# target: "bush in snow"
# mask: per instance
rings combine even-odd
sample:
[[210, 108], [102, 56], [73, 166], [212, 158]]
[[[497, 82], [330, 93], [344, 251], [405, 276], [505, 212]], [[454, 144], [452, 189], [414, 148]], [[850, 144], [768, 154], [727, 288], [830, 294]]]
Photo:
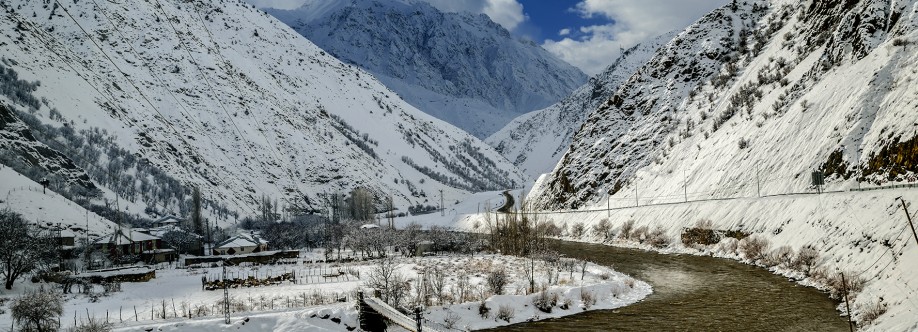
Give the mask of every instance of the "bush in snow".
[[633, 230], [635, 221], [633, 220], [627, 220], [621, 227], [621, 231], [620, 229], [619, 235], [621, 238], [626, 239], [630, 238], [632, 230]]
[[481, 301], [479, 305], [478, 310], [479, 316], [484, 319], [485, 319], [489, 318], [490, 314], [490, 309], [484, 301]]
[[646, 243], [657, 248], [663, 248], [669, 244], [669, 240], [666, 236], [665, 231], [658, 225], [654, 230], [646, 233], [643, 243]]
[[592, 226], [593, 235], [604, 240], [608, 240], [612, 238], [613, 234], [612, 233], [612, 228], [611, 224], [609, 220], [604, 218], [600, 220], [600, 222]]
[[406, 284], [406, 279], [401, 273], [397, 272], [399, 265], [395, 262], [393, 258], [385, 258], [380, 260], [374, 269], [368, 276], [365, 283], [367, 287], [375, 288], [380, 291], [383, 301], [397, 308], [408, 295], [409, 288]]
[[731, 255], [736, 255], [738, 250], [739, 244], [739, 240], [729, 237], [724, 238], [718, 243], [717, 248], [718, 251], [724, 254]]
[[790, 267], [795, 259], [795, 255], [794, 251], [791, 247], [787, 246], [782, 246], [771, 252], [769, 256], [767, 265], [771, 266]]
[[597, 300], [594, 294], [593, 293], [581, 288], [581, 299], [584, 307], [584, 311], [592, 307], [592, 305], [596, 304]]
[[880, 301], [863, 305], [861, 305], [859, 309], [860, 313], [859, 318], [860, 326], [865, 326], [869, 325], [874, 321], [880, 316], [884, 314], [887, 310], [887, 306], [881, 299]]
[[461, 320], [461, 316], [451, 311], [449, 311], [445, 317], [443, 319], [443, 325], [446, 329], [450, 330], [455, 329], [458, 325], [459, 321]]
[[90, 318], [87, 322], [81, 322], [80, 325], [68, 328], [66, 331], [71, 332], [107, 332], [112, 331], [113, 325], [102, 320], [94, 318]]
[[495, 269], [490, 272], [487, 276], [486, 281], [490, 291], [496, 295], [502, 295], [505, 287], [509, 282], [509, 275], [502, 269]]
[[571, 237], [575, 238], [579, 238], [583, 235], [585, 231], [585, 226], [581, 223], [574, 223], [570, 230], [570, 233]]
[[63, 312], [63, 296], [57, 292], [51, 291], [40, 291], [26, 294], [14, 301], [11, 306], [12, 318], [21, 325], [21, 331], [56, 331], [59, 327], [59, 318]]
[[503, 304], [505, 305], [500, 305], [498, 311], [496, 315], [496, 318], [502, 320], [509, 323], [509, 322], [515, 315], [515, 310], [512, 306], [508, 304]]
[[756, 235], [740, 240], [739, 244], [739, 248], [742, 252], [744, 258], [753, 262], [766, 259], [766, 257], [770, 244], [767, 239], [758, 235]]
[[536, 294], [533, 298], [532, 302], [535, 307], [539, 310], [546, 313], [551, 313], [553, 307], [557, 305], [558, 299], [558, 294], [549, 292], [544, 289]]
[[807, 246], [800, 249], [795, 258], [792, 262], [790, 266], [793, 269], [801, 272], [808, 276], [809, 276], [813, 267], [815, 266], [818, 259], [818, 252], [811, 247]]

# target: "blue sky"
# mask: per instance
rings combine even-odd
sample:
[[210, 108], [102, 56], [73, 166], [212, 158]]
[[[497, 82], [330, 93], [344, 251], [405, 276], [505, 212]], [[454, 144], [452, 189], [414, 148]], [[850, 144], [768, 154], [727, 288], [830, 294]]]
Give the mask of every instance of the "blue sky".
[[520, 24], [514, 31], [517, 35], [530, 38], [541, 44], [546, 39], [559, 39], [559, 32], [563, 29], [568, 29], [576, 32], [577, 27], [584, 26], [615, 23], [610, 19], [598, 16], [589, 18], [584, 17], [581, 13], [577, 12], [576, 7], [582, 0], [517, 0], [523, 7], [528, 20]]
[[[730, 0], [418, 0], [427, 2], [442, 11], [484, 13], [494, 21], [518, 36], [531, 39], [550, 52], [590, 75], [596, 75], [617, 58], [622, 48], [629, 48], [639, 43], [674, 30], [681, 30], [712, 10], [724, 5]], [[307, 1], [342, 1], [338, 0], [245, 0], [262, 8], [267, 7], [287, 9], [293, 9]], [[567, 34], [558, 34], [564, 29], [569, 29]]]

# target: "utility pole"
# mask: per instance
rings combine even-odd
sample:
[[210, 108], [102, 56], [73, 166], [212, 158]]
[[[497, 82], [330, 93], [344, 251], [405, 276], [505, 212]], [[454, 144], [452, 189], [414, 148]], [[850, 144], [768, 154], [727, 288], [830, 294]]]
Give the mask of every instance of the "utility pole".
[[222, 276], [224, 295], [224, 321], [227, 325], [231, 324], [230, 317], [230, 313], [229, 309], [230, 309], [228, 288], [227, 285], [226, 264], [227, 262], [224, 258], [222, 266]]
[[444, 216], [445, 214], [445, 209], [443, 195], [443, 191], [444, 190], [440, 189], [440, 204], [441, 216]]
[[687, 178], [685, 170], [683, 170], [684, 182], [683, 181], [684, 187], [684, 201], [687, 202]]
[[901, 201], [901, 202], [908, 221], [910, 226], [913, 233], [914, 239], [915, 237], [916, 242], [918, 242], [918, 233], [916, 233], [916, 231], [910, 215], [907, 209], [907, 206], [904, 200], [901, 196], [897, 198]]
[[852, 319], [851, 317], [852, 313], [851, 313], [849, 300], [848, 296], [848, 292], [846, 280], [843, 272], [842, 271], [841, 276], [843, 283], [843, 288], [845, 297], [845, 301], [847, 310], [847, 314], [849, 325], [850, 332], [854, 332]]
[[756, 171], [757, 189], [757, 193], [759, 198], [763, 197], [761, 195], [760, 176], [759, 166], [760, 165], [756, 164]]
[[634, 206], [638, 207], [639, 205], [639, 200], [637, 184], [635, 181], [635, 188], [634, 186], [635, 195], [635, 199], [636, 205]]
[[612, 198], [611, 192], [607, 199], [607, 218], [610, 218], [611, 209], [610, 206], [610, 202]]

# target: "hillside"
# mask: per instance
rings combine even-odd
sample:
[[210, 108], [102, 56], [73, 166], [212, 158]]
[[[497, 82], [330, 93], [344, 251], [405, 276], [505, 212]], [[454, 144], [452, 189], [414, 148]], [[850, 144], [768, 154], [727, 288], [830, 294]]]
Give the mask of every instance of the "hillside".
[[474, 191], [515, 187], [523, 178], [516, 168], [483, 142], [408, 105], [366, 72], [338, 61], [276, 20], [241, 1], [212, 2], [160, 0], [129, 5], [103, 1], [57, 2], [14, 1], [1, 3], [0, 40], [5, 73], [19, 73], [11, 79], [20, 90], [4, 92], [0, 99], [35, 132], [50, 132], [45, 143], [78, 152], [68, 156], [93, 174], [92, 169], [110, 170], [107, 181], [94, 176], [93, 183], [105, 182], [106, 191], [134, 203], [139, 214], [153, 210], [186, 211], [189, 188], [199, 186], [206, 200], [217, 206], [225, 223], [236, 217], [257, 214], [262, 196], [279, 202], [286, 212], [322, 209], [322, 193], [345, 192], [362, 185], [381, 198], [392, 194], [396, 207], [434, 204], [434, 195], [443, 188], [447, 202]]
[[484, 15], [441, 12], [423, 1], [411, 0], [360, 1], [314, 0], [295, 10], [267, 10], [273, 15], [337, 58], [366, 69], [405, 100], [419, 109], [465, 130], [480, 138], [485, 138], [519, 115], [551, 105], [569, 94], [588, 79], [583, 73], [532, 42], [519, 39]]
[[912, 1], [859, 1], [836, 7], [834, 2], [822, 1], [800, 4], [784, 1], [753, 1], [717, 9], [686, 29], [665, 46], [596, 111], [591, 114], [574, 137], [572, 145], [551, 174], [542, 179], [531, 197], [543, 208], [574, 208], [604, 204], [606, 200], [674, 200], [757, 195], [757, 191], [774, 193], [816, 191], [810, 184], [811, 172], [818, 170], [826, 177], [827, 189], [845, 189], [858, 186], [915, 181], [918, 172], [915, 151], [918, 122], [912, 107], [918, 100], [914, 85], [908, 84], [915, 76], [916, 60], [913, 42], [918, 35]]
[[672, 32], [635, 46], [627, 50], [602, 72], [591, 78], [588, 83], [580, 87], [569, 96], [547, 108], [525, 114], [513, 120], [500, 130], [487, 138], [486, 142], [524, 171], [529, 178], [534, 179], [544, 173], [550, 172], [566, 151], [575, 133], [589, 114], [612, 96], [624, 82], [655, 54], [658, 49], [676, 35]]

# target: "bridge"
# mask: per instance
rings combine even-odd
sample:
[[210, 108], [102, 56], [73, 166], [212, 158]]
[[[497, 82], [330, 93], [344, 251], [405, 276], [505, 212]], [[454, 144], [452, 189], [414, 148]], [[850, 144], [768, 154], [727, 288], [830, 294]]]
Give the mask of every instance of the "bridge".
[[414, 319], [402, 313], [385, 302], [377, 296], [365, 296], [363, 291], [358, 293], [358, 303], [359, 313], [358, 317], [360, 328], [365, 331], [385, 331], [388, 325], [387, 322], [397, 325], [409, 331], [416, 332], [439, 332], [436, 329], [423, 325], [420, 310], [416, 309]]

